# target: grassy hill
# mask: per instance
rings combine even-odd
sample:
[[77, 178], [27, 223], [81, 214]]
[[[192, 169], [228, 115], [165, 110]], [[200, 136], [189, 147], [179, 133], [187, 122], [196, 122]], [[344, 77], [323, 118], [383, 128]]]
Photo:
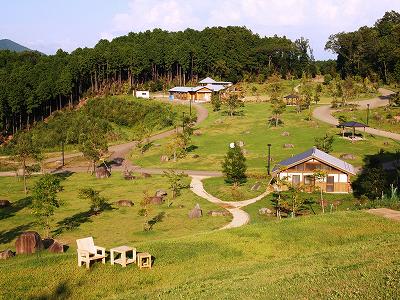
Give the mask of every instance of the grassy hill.
[[[41, 254], [29, 256], [21, 256], [0, 263], [0, 287], [2, 291], [0, 298], [7, 299], [33, 298], [38, 299], [65, 299], [69, 297], [77, 299], [125, 299], [134, 297], [138, 299], [290, 299], [367, 299], [382, 298], [397, 299], [400, 286], [400, 234], [398, 223], [359, 211], [355, 212], [342, 212], [270, 222], [265, 224], [255, 224], [232, 230], [219, 231], [187, 237], [170, 238], [129, 243], [140, 251], [149, 251], [155, 258], [153, 270], [141, 270], [131, 265], [124, 269], [119, 266], [96, 264], [88, 271], [77, 266], [74, 243], [66, 254]], [[108, 248], [121, 244], [117, 237], [104, 232], [105, 228], [97, 227], [93, 232], [100, 244]], [[107, 234], [109, 239], [100, 238]]]
[[8, 50], [18, 52], [28, 51], [32, 51], [32, 50], [13, 41], [8, 39], [1, 39], [0, 42], [0, 50]]

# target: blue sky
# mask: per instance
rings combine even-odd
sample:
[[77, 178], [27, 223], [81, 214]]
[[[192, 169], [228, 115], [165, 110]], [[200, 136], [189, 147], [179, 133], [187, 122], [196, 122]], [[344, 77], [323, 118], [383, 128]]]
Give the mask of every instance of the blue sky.
[[102, 0], [0, 0], [1, 13], [0, 24], [0, 38], [8, 38], [31, 48], [52, 55], [59, 47], [69, 52], [78, 47], [93, 47], [100, 38], [109, 39], [132, 31], [136, 32], [156, 28], [171, 30], [181, 30], [189, 27], [199, 29], [209, 26], [243, 25], [262, 36], [285, 35], [293, 40], [302, 36], [309, 39], [317, 59], [334, 58], [331, 53], [324, 51], [324, 46], [330, 34], [342, 31], [351, 31], [365, 25], [370, 26], [388, 10], [400, 11], [400, 0], [242, 0], [116, 0], [112, 1]]

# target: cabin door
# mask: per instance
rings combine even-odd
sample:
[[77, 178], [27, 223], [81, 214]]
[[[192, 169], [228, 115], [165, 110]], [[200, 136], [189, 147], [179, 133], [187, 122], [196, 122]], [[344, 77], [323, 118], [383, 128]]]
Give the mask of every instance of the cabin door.
[[327, 176], [326, 191], [327, 192], [334, 192], [334, 176]]

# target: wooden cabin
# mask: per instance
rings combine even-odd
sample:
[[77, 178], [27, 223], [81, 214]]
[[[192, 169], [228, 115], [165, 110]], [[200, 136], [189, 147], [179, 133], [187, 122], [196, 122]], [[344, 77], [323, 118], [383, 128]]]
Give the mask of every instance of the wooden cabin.
[[[356, 174], [355, 169], [352, 165], [314, 147], [313, 148], [290, 158], [280, 162], [272, 171], [273, 175], [285, 180], [290, 184], [295, 185], [304, 185], [305, 191], [310, 192], [314, 191], [316, 187], [322, 188], [323, 192], [330, 193], [352, 193], [350, 181], [351, 176]], [[321, 171], [326, 174], [326, 178], [316, 179], [314, 175], [316, 171]]]
[[211, 101], [211, 96], [213, 92], [213, 90], [207, 87], [203, 86], [198, 86], [200, 87], [175, 87], [169, 90], [170, 98], [171, 100], [176, 99], [184, 100], [201, 101]]
[[182, 86], [175, 87], [169, 90], [169, 96], [170, 100], [178, 99], [182, 100], [186, 100], [199, 101], [206, 102], [211, 101], [211, 96], [213, 92], [218, 93], [223, 90], [232, 85], [232, 83], [228, 82], [216, 81], [211, 78], [207, 77], [199, 82], [200, 85], [196, 87], [180, 87]]

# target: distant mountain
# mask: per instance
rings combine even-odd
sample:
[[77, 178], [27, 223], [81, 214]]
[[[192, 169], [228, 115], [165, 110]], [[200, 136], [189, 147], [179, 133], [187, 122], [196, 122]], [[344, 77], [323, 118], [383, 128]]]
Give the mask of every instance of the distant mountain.
[[17, 43], [11, 40], [7, 39], [1, 39], [0, 42], [0, 50], [8, 50], [18, 52], [28, 51], [32, 51], [32, 50]]

